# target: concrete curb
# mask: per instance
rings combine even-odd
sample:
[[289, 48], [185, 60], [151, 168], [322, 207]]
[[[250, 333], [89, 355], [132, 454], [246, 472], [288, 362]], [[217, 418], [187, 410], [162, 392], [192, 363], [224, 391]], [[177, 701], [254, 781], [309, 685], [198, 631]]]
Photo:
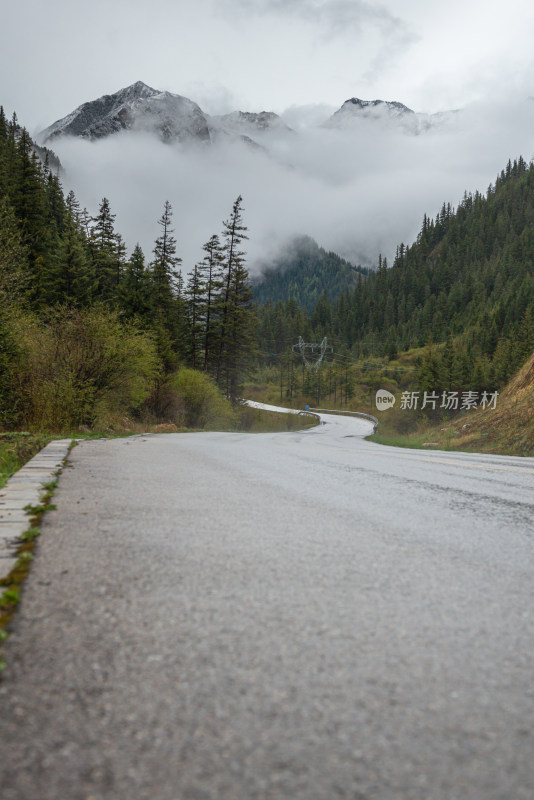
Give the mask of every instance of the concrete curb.
[[24, 510], [27, 505], [36, 506], [41, 504], [44, 485], [55, 479], [57, 470], [63, 466], [72, 443], [71, 439], [53, 440], [47, 445], [10, 478], [0, 492], [0, 580], [7, 577], [16, 564], [16, 552], [21, 534], [30, 526], [28, 513]]

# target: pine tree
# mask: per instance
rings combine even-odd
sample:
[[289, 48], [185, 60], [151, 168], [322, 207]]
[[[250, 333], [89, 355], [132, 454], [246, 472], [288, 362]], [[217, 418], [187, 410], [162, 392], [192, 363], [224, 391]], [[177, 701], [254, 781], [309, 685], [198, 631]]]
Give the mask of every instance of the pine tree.
[[217, 299], [223, 285], [222, 278], [222, 265], [224, 261], [224, 253], [221, 246], [219, 236], [215, 234], [203, 246], [205, 255], [202, 261], [197, 265], [202, 283], [204, 307], [203, 312], [204, 319], [203, 352], [204, 357], [203, 364], [204, 371], [212, 371], [217, 357], [216, 341], [218, 322], [219, 324]]
[[17, 362], [19, 354], [19, 349], [10, 324], [8, 317], [0, 305], [0, 427], [12, 426], [17, 421], [17, 395], [16, 390], [17, 368]]
[[68, 208], [64, 224], [64, 230], [59, 251], [57, 268], [54, 275], [53, 285], [49, 289], [49, 296], [52, 302], [61, 302], [68, 299], [79, 305], [86, 305], [90, 303], [95, 293], [95, 276], [85, 244], [85, 239], [78, 226], [73, 212]]
[[217, 367], [217, 382], [225, 388], [227, 394], [233, 398], [237, 397], [240, 381], [250, 366], [253, 347], [255, 317], [252, 307], [252, 292], [248, 279], [248, 271], [245, 265], [245, 253], [240, 248], [242, 242], [248, 238], [242, 216], [242, 199], [241, 194], [234, 203], [229, 219], [223, 222], [223, 248], [225, 259], [223, 266], [223, 282], [220, 300], [219, 356]]
[[534, 305], [527, 308], [520, 323], [518, 334], [518, 367], [530, 357], [534, 351]]
[[176, 295], [179, 291], [180, 274], [177, 268], [181, 263], [181, 258], [176, 256], [176, 241], [172, 224], [172, 205], [166, 200], [163, 213], [157, 224], [161, 227], [161, 234], [156, 240], [153, 252], [154, 258], [151, 266], [154, 289], [154, 295], [156, 307], [166, 313], [171, 312]]
[[193, 369], [197, 368], [202, 364], [201, 349], [205, 326], [205, 319], [204, 288], [199, 267], [196, 263], [189, 277], [185, 293], [188, 323], [188, 351], [189, 361]]
[[48, 219], [53, 221], [56, 230], [60, 236], [63, 234], [66, 222], [66, 216], [67, 208], [61, 185], [58, 176], [53, 174], [49, 169], [48, 164], [48, 155], [47, 153], [44, 171], [46, 178], [45, 188], [46, 192], [46, 202]]
[[0, 199], [0, 306], [6, 307], [12, 305], [22, 298], [29, 288], [28, 261], [28, 248], [23, 244], [21, 232], [13, 210], [6, 197]]
[[[153, 252], [154, 258], [151, 264], [150, 274], [152, 286], [154, 324], [158, 332], [158, 341], [163, 348], [163, 330], [167, 332], [168, 342], [164, 347], [166, 353], [168, 348], [176, 355], [185, 357], [187, 353], [186, 336], [186, 305], [183, 296], [183, 281], [181, 273], [177, 268], [181, 263], [181, 258], [176, 256], [176, 241], [172, 224], [172, 207], [169, 201], [165, 201], [163, 213], [158, 222], [161, 228], [161, 234], [156, 240]], [[168, 368], [172, 368], [171, 362], [162, 352], [161, 357]]]
[[116, 275], [117, 239], [114, 228], [115, 215], [111, 213], [109, 200], [105, 196], [101, 202], [98, 215], [92, 220], [93, 224], [90, 233], [90, 250], [92, 254], [96, 286], [95, 285], [96, 294], [99, 298], [106, 301], [115, 297], [117, 288]]
[[126, 246], [123, 238], [120, 233], [117, 233], [115, 237], [116, 244], [115, 257], [115, 285], [118, 290], [126, 263]]
[[81, 227], [81, 212], [80, 205], [73, 190], [70, 190], [65, 200], [66, 207], [70, 213], [73, 220], [77, 228]]
[[434, 346], [429, 344], [423, 356], [420, 368], [419, 367], [417, 379], [420, 391], [431, 393], [441, 391], [447, 388], [444, 384], [441, 369], [441, 365]]
[[[48, 289], [52, 276], [57, 267], [57, 258], [59, 243], [59, 235], [54, 218], [48, 213], [47, 196], [43, 171], [33, 148], [33, 144], [26, 130], [22, 129], [18, 133], [19, 137], [15, 145], [14, 180], [12, 196], [12, 204], [20, 224], [24, 243], [28, 249], [29, 270], [31, 275], [30, 296], [35, 306], [41, 307], [49, 302]], [[15, 129], [16, 123], [12, 122], [12, 128]]]
[[122, 275], [119, 290], [119, 298], [120, 306], [128, 317], [135, 316], [147, 318], [151, 315], [153, 304], [151, 278], [146, 268], [144, 255], [139, 243], [137, 243], [127, 264]]

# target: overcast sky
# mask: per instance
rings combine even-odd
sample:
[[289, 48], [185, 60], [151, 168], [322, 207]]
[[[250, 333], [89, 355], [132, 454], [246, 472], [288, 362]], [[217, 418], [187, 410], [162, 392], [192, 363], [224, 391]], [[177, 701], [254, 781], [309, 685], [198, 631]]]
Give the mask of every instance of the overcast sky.
[[10, 113], [14, 109], [30, 130], [46, 126], [81, 103], [140, 80], [156, 88], [183, 94], [198, 102], [205, 111], [215, 113], [237, 109], [282, 111], [293, 105], [324, 104], [338, 108], [347, 98], [398, 100], [417, 111], [438, 111], [496, 97], [534, 95], [534, 4], [528, 0], [449, 0], [437, 3], [426, 0], [230, 0], [26, 0], [3, 0], [0, 29], [0, 101]]
[[[83, 141], [56, 140], [53, 145], [66, 169], [63, 182], [94, 215], [103, 196], [108, 197], [130, 250], [139, 240], [148, 256], [157, 230], [156, 221], [166, 198], [174, 205], [176, 232], [186, 272], [201, 255], [201, 245], [218, 229], [239, 192], [244, 196], [252, 267], [277, 242], [294, 234], [310, 234], [322, 245], [360, 263], [375, 264], [379, 250], [391, 258], [397, 244], [414, 240], [425, 212], [434, 216], [444, 201], [456, 205], [465, 191], [484, 190], [511, 157], [533, 158], [534, 152], [534, 85], [534, 4], [528, 0], [449, 0], [439, 3], [422, 0], [213, 0], [3, 0], [0, 21], [0, 101], [9, 115], [16, 109], [20, 122], [34, 134], [83, 103], [141, 80], [155, 88], [188, 96], [211, 115], [236, 110], [276, 112], [301, 133], [287, 152], [273, 150], [269, 157], [238, 147], [215, 147], [202, 153], [185, 152], [142, 137], [124, 134], [93, 144]], [[454, 121], [427, 135], [408, 136], [397, 130], [364, 125], [357, 131], [337, 133], [305, 124], [322, 122], [353, 95], [365, 99], [397, 100], [421, 113], [464, 108]]]

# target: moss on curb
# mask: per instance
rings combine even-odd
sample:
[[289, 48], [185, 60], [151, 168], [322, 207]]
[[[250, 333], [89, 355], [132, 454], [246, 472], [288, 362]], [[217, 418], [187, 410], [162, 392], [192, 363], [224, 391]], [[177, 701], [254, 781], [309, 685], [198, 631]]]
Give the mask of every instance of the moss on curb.
[[[6, 666], [2, 653], [2, 643], [9, 637], [9, 627], [19, 607], [24, 583], [30, 571], [31, 565], [34, 558], [36, 542], [40, 534], [39, 524], [44, 513], [55, 508], [50, 501], [57, 487], [58, 479], [63, 467], [59, 467], [55, 473], [56, 477], [42, 486], [41, 502], [37, 506], [28, 507], [27, 511], [31, 514], [28, 528], [20, 535], [16, 555], [16, 562], [10, 573], [0, 581], [0, 681], [2, 672]], [[73, 446], [77, 443], [73, 441], [68, 449], [64, 464]]]

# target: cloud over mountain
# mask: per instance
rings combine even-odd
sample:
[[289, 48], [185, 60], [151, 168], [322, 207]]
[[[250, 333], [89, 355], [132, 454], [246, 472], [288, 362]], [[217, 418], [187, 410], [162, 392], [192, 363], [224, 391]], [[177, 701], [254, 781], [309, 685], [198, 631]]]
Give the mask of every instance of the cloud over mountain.
[[[186, 272], [200, 257], [202, 244], [220, 227], [238, 193], [244, 196], [246, 221], [250, 234], [248, 249], [251, 267], [294, 235], [311, 234], [321, 245], [361, 265], [375, 264], [379, 251], [391, 258], [400, 241], [409, 242], [416, 236], [424, 213], [434, 215], [444, 202], [458, 203], [466, 189], [484, 191], [509, 159], [522, 155], [529, 161], [534, 152], [534, 101], [482, 103], [457, 112], [434, 115], [420, 115], [397, 101], [364, 101], [352, 97], [333, 116], [326, 108], [294, 107], [285, 114], [240, 111], [212, 117], [191, 101], [192, 106], [176, 104], [171, 93], [162, 93], [148, 95], [148, 121], [160, 120], [151, 107], [164, 94], [174, 111], [196, 107], [207, 127], [208, 136], [168, 136], [135, 116], [119, 116], [119, 121], [128, 123], [93, 142], [88, 136], [55, 136], [52, 143], [66, 169], [65, 188], [74, 188], [81, 202], [94, 214], [103, 195], [108, 197], [117, 216], [117, 227], [126, 237], [130, 249], [138, 241], [150, 253], [164, 199], [174, 206], [176, 232]], [[179, 119], [166, 119], [169, 131], [181, 131]]]

